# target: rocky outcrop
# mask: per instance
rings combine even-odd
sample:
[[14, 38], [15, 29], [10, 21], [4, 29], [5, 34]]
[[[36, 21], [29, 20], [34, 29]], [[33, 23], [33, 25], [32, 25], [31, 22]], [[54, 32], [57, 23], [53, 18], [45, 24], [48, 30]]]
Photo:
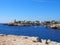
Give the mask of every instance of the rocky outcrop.
[[59, 29], [60, 31], [60, 24], [49, 24], [45, 26], [53, 29]]
[[[38, 41], [38, 37], [34, 37], [24, 36], [20, 36], [10, 35], [6, 35], [0, 34], [0, 45], [60, 45], [60, 43], [51, 41], [49, 39], [48, 41], [41, 39], [41, 42]], [[47, 43], [46, 44], [46, 42], [47, 42]]]

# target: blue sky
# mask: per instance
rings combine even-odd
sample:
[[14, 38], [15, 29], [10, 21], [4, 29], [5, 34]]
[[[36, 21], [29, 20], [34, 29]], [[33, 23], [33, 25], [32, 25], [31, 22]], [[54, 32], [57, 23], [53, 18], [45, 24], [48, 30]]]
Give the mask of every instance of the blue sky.
[[14, 20], [14, 19], [21, 20], [37, 20], [41, 21], [50, 20], [60, 20], [60, 0], [0, 0], [0, 22], [9, 22], [10, 20], [10, 22]]

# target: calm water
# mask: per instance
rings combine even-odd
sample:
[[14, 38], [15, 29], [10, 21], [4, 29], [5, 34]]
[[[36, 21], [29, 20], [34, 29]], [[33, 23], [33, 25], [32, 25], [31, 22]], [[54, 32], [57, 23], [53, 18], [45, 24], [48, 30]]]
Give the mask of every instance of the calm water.
[[9, 34], [18, 35], [31, 36], [37, 36], [41, 39], [51, 39], [49, 40], [60, 42], [60, 30], [57, 30], [46, 28], [43, 26], [37, 26], [39, 27], [33, 26], [8, 26], [0, 24], [0, 34]]

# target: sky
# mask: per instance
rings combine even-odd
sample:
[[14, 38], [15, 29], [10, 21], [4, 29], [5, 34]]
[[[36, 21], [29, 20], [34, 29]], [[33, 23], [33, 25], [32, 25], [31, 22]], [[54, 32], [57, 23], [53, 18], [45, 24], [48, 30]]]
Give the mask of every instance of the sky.
[[41, 21], [50, 20], [58, 20], [59, 22], [60, 18], [60, 0], [0, 0], [0, 22], [4, 23], [5, 22], [10, 22], [16, 20], [14, 19], [19, 20], [33, 20], [31, 21], [37, 20]]

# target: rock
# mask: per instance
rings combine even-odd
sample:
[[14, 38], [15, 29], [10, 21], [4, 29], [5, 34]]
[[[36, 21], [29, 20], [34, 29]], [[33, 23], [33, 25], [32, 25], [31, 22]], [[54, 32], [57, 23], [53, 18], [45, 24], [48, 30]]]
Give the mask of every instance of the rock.
[[[60, 43], [48, 40], [48, 41], [47, 40], [41, 39], [42, 42], [38, 42], [38, 37], [33, 37], [25, 36], [21, 36], [9, 35], [5, 35], [1, 34], [0, 37], [0, 45], [55, 45], [60, 45]], [[49, 43], [47, 44], [46, 44], [46, 41], [48, 42]], [[3, 35], [3, 36], [2, 37], [2, 35]]]

